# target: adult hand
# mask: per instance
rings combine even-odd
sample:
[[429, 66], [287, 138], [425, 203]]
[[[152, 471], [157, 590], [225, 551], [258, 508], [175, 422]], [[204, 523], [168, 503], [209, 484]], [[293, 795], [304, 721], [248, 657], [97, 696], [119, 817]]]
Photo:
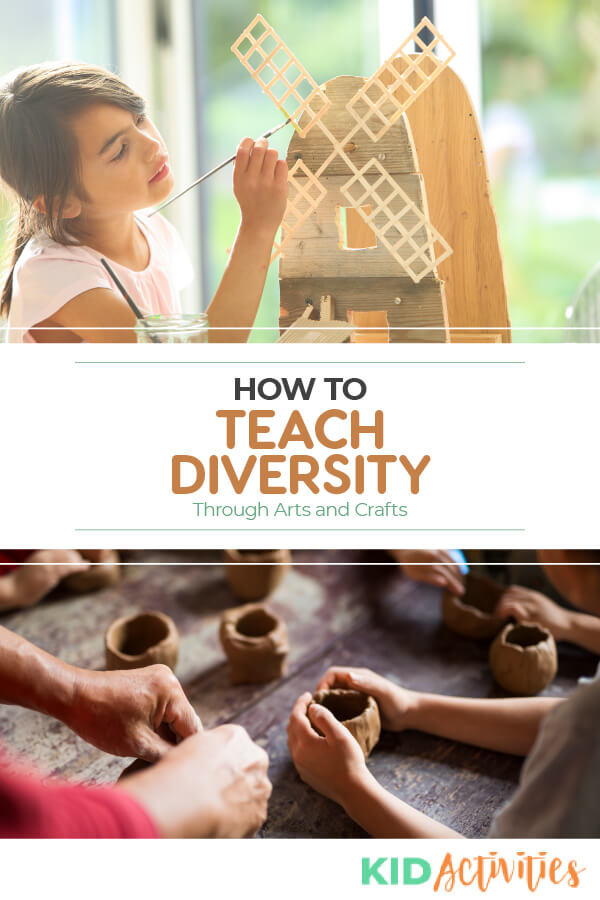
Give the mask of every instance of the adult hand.
[[89, 567], [89, 562], [83, 558], [77, 550], [37, 550], [27, 558], [27, 563], [35, 563], [35, 565], [24, 565], [10, 574], [10, 596], [5, 599], [1, 605], [15, 607], [28, 607], [38, 602], [59, 584], [62, 579], [71, 574], [86, 571]]
[[508, 588], [501, 598], [496, 607], [495, 614], [501, 618], [513, 617], [520, 622], [537, 624], [546, 628], [559, 640], [566, 639], [569, 635], [573, 614], [569, 611], [559, 606], [542, 593], [515, 585]]
[[400, 564], [402, 570], [406, 575], [414, 580], [452, 591], [452, 593], [461, 596], [465, 593], [464, 578], [459, 567], [451, 555], [445, 550], [389, 550], [390, 555]]
[[178, 680], [166, 665], [155, 665], [147, 667], [125, 671], [94, 671], [75, 669], [73, 699], [62, 719], [80, 736], [103, 751], [119, 756], [132, 756], [154, 763], [172, 748], [172, 743], [161, 736], [166, 733], [175, 740], [181, 740], [201, 730], [201, 723], [185, 695]]
[[278, 158], [277, 150], [268, 148], [268, 140], [260, 138], [256, 142], [249, 138], [244, 138], [238, 147], [233, 172], [233, 190], [241, 210], [242, 226], [256, 232], [266, 233], [273, 235], [281, 223], [286, 207], [288, 190], [286, 161]]
[[[343, 725], [337, 721], [330, 711], [321, 705], [311, 703], [312, 695], [306, 692], [297, 701], [292, 711], [287, 729], [289, 749], [296, 768], [302, 780], [320, 793], [343, 806], [347, 804], [356, 790], [371, 777], [367, 769], [363, 753], [357, 741]], [[321, 732], [322, 736], [314, 730], [313, 725]]]
[[416, 711], [420, 694], [402, 687], [366, 668], [330, 667], [321, 679], [317, 687], [317, 691], [335, 688], [356, 690], [373, 696], [377, 702], [381, 717], [383, 728], [393, 731], [400, 731], [412, 727], [411, 714]]
[[224, 725], [209, 731], [203, 731], [170, 750], [157, 765], [129, 777], [120, 782], [119, 788], [133, 794], [153, 819], [163, 837], [186, 838], [238, 838], [252, 836], [266, 819], [268, 801], [272, 788], [267, 775], [268, 755], [252, 741], [244, 729], [235, 725]]

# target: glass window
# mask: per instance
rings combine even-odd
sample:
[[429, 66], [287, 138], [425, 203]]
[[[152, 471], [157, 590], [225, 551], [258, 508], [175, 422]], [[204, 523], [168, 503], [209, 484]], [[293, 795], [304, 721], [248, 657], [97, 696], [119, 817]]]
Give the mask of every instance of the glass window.
[[[204, 109], [204, 117], [200, 121], [201, 171], [207, 170], [233, 153], [241, 138], [247, 135], [256, 137], [282, 122], [282, 116], [229, 48], [256, 15], [257, 3], [227, 0], [218, 4], [195, 4], [200, 93], [199, 107]], [[370, 76], [379, 66], [379, 49], [377, 5], [369, 0], [330, 0], [326, 4], [319, 0], [265, 0], [260, 7], [261, 13], [319, 85], [340, 74]], [[214, 294], [227, 260], [227, 249], [232, 244], [239, 220], [239, 210], [231, 188], [232, 170], [229, 166], [200, 187], [204, 230], [204, 297], [210, 297]], [[273, 326], [277, 325], [279, 304], [278, 267], [276, 261], [271, 265], [256, 326]], [[273, 137], [271, 144], [284, 156], [293, 132], [289, 126]], [[255, 340], [276, 340], [276, 333], [254, 332]]]
[[[597, 110], [600, 97], [600, 16], [597, 0], [536, 0], [532, 3], [521, 0], [481, 0], [484, 119], [484, 132], [505, 267], [512, 326], [565, 326], [565, 313], [581, 282], [600, 257], [600, 117]], [[552, 340], [558, 337], [550, 332], [529, 333], [513, 331], [513, 340]]]
[[[116, 45], [114, 21], [114, 4], [109, 0], [33, 0], [19, 0], [19, 3], [3, 4], [0, 34], [0, 75], [6, 74], [15, 68], [53, 59], [77, 59], [114, 69], [116, 62]], [[6, 247], [10, 233], [9, 221], [12, 211], [6, 199], [0, 189], [0, 272], [6, 256]]]

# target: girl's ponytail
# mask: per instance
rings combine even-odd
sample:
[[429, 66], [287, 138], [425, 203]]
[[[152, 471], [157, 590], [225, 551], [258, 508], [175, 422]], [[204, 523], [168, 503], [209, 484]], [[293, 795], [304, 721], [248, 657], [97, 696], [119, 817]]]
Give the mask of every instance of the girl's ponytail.
[[30, 218], [22, 209], [19, 213], [14, 231], [14, 236], [12, 257], [9, 264], [8, 274], [2, 288], [0, 299], [0, 320], [4, 319], [8, 320], [12, 295], [13, 276], [16, 265], [28, 241], [35, 233], [36, 230]]

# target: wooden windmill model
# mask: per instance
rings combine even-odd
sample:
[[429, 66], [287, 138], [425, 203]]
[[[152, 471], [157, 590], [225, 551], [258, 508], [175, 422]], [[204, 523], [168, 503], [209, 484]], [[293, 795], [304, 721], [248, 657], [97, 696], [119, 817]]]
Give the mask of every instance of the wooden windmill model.
[[[438, 265], [450, 256], [452, 249], [430, 221], [424, 180], [419, 165], [406, 112], [444, 70], [455, 53], [427, 18], [423, 19], [397, 50], [370, 78], [339, 76], [319, 86], [262, 16], [258, 14], [231, 48], [281, 112], [292, 117], [296, 131], [288, 147], [289, 188], [288, 203], [273, 258], [279, 255], [281, 327], [296, 326], [286, 340], [317, 340], [328, 323], [341, 341], [348, 337], [349, 326], [360, 330], [352, 338], [384, 340], [401, 341], [445, 341], [449, 337], [444, 285], [438, 276]], [[411, 56], [409, 49], [414, 40], [422, 52]], [[310, 318], [313, 309], [320, 314], [319, 322]], [[320, 298], [328, 301], [319, 311]]]

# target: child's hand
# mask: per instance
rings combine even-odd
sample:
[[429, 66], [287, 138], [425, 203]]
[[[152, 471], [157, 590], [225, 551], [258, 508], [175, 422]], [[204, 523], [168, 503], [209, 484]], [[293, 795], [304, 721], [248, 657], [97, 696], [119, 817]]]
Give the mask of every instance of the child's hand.
[[24, 565], [9, 575], [5, 576], [6, 580], [11, 579], [9, 586], [9, 596], [2, 598], [2, 605], [6, 607], [26, 607], [31, 606], [38, 602], [58, 585], [60, 581], [68, 575], [78, 572], [86, 571], [89, 567], [89, 562], [83, 559], [79, 552], [74, 550], [39, 550], [30, 555], [26, 562], [36, 565]]
[[114, 551], [105, 549], [101, 550], [93, 549], [86, 549], [77, 551], [87, 560], [94, 563], [101, 563], [110, 560]]
[[495, 614], [501, 618], [513, 617], [520, 622], [536, 623], [548, 629], [557, 640], [568, 639], [573, 613], [559, 606], [546, 596], [539, 592], [515, 585], [508, 588], [501, 598], [496, 607]]
[[[310, 693], [305, 693], [298, 700], [293, 708], [287, 728], [288, 746], [297, 770], [302, 780], [320, 793], [343, 806], [347, 804], [355, 790], [370, 777], [360, 745], [345, 727], [337, 721], [330, 711], [317, 704], [311, 704], [312, 697]], [[321, 731], [324, 736], [319, 735], [312, 727], [311, 722]]]
[[393, 731], [400, 731], [413, 727], [410, 720], [411, 713], [415, 712], [418, 704], [419, 694], [402, 687], [365, 668], [331, 667], [321, 679], [317, 687], [317, 691], [336, 688], [357, 690], [374, 697], [379, 707], [383, 728]]
[[404, 573], [414, 580], [449, 590], [460, 597], [464, 594], [464, 580], [459, 567], [451, 555], [446, 550], [389, 550], [390, 554], [400, 565]]
[[255, 142], [250, 138], [244, 138], [238, 147], [233, 174], [233, 191], [241, 209], [242, 227], [257, 233], [263, 233], [272, 239], [283, 218], [287, 202], [288, 187], [286, 161], [278, 158], [277, 150], [269, 149], [267, 140], [261, 138]]

